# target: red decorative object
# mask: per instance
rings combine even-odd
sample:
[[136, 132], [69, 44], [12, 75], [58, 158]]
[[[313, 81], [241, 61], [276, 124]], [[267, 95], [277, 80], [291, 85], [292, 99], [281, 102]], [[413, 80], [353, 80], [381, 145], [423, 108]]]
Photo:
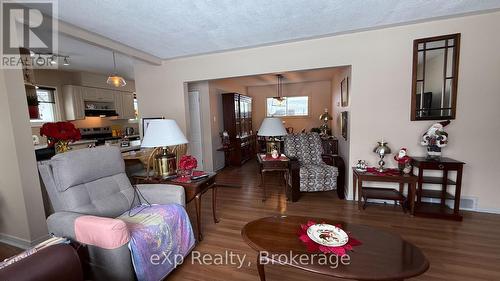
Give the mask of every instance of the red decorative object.
[[390, 168], [384, 169], [384, 171], [382, 172], [379, 171], [378, 168], [372, 167], [368, 167], [367, 169], [367, 173], [369, 173], [377, 175], [386, 175], [393, 176], [400, 175], [400, 171], [398, 169]]
[[48, 138], [48, 144], [51, 148], [56, 143], [60, 141], [66, 141], [73, 142], [81, 139], [81, 135], [79, 130], [70, 122], [56, 122], [52, 123], [45, 123], [40, 129], [40, 135]]
[[197, 161], [195, 157], [189, 155], [185, 155], [183, 156], [182, 156], [179, 162], [179, 168], [185, 170], [192, 170], [196, 168], [197, 166]]
[[39, 119], [40, 117], [39, 110], [38, 106], [30, 106], [32, 105], [28, 106], [28, 108], [30, 119]]
[[263, 157], [263, 160], [268, 161], [285, 161], [289, 159], [285, 156], [281, 156], [277, 158], [274, 158], [270, 155], [265, 154], [267, 155]]
[[403, 165], [411, 162], [411, 158], [407, 155], [407, 148], [404, 148], [404, 147], [400, 149], [399, 153], [394, 156], [394, 158], [398, 163], [399, 164], [403, 164]]
[[[309, 252], [316, 252], [320, 251], [324, 253], [332, 253], [338, 256], [344, 256], [347, 251], [351, 251], [354, 247], [362, 244], [360, 241], [352, 237], [349, 232], [346, 232], [349, 238], [347, 244], [338, 247], [334, 247], [324, 246], [317, 243], [310, 239], [307, 233], [307, 229], [311, 226], [317, 223], [313, 221], [308, 221], [307, 224], [301, 224], [298, 234], [299, 238], [306, 246]], [[339, 224], [337, 227], [341, 228], [342, 226]]]

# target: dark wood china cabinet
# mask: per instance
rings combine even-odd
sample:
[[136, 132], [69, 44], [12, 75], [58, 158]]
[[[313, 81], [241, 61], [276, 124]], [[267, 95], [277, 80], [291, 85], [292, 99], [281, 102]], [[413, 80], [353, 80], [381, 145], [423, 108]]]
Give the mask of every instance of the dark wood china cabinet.
[[231, 152], [229, 156], [229, 161], [231, 165], [241, 165], [255, 156], [255, 137], [252, 126], [252, 98], [247, 96], [236, 93], [224, 93], [222, 95], [224, 130], [229, 134]]

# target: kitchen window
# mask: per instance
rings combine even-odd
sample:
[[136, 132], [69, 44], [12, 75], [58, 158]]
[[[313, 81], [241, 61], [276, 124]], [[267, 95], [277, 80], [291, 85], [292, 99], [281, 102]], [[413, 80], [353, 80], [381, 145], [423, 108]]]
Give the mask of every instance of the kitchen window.
[[37, 98], [39, 103], [38, 107], [39, 111], [39, 118], [29, 120], [33, 123], [40, 123], [40, 124], [48, 122], [56, 122], [56, 114], [55, 107], [56, 109], [55, 94], [55, 89], [51, 88], [39, 87], [36, 91]]
[[309, 96], [298, 96], [296, 97], [284, 97], [282, 102], [278, 102], [275, 98], [267, 98], [267, 117], [304, 117], [309, 115]]

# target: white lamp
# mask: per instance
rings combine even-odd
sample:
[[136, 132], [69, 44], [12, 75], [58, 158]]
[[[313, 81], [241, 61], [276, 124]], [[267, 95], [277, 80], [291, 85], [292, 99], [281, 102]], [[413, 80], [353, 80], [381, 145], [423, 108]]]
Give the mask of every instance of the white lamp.
[[141, 144], [141, 147], [148, 148], [162, 148], [162, 153], [155, 156], [155, 164], [157, 175], [163, 177], [170, 177], [176, 174], [177, 171], [175, 154], [169, 153], [168, 146], [170, 146], [189, 143], [188, 141], [175, 121], [171, 119], [159, 119], [155, 120], [151, 120], [148, 124], [148, 126], [145, 131], [144, 137]]
[[[266, 150], [267, 154], [272, 154], [274, 158], [279, 157], [280, 153], [280, 146], [276, 142], [274, 137], [283, 136], [287, 135], [286, 129], [284, 127], [281, 118], [269, 117], [271, 118], [265, 118], [262, 123], [258, 131], [258, 136], [269, 137], [268, 141], [266, 143]], [[274, 149], [278, 153], [272, 153]]]

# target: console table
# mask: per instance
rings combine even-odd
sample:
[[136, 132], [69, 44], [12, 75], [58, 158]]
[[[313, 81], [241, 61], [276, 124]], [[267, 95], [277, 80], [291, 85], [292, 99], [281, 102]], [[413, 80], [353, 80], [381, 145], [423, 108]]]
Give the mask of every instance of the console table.
[[[460, 209], [462, 174], [464, 162], [448, 158], [443, 157], [438, 160], [428, 159], [425, 157], [412, 157], [412, 161], [415, 168], [418, 168], [418, 178], [417, 201], [415, 209], [415, 215], [420, 216], [456, 220], [461, 221], [462, 217], [459, 211]], [[425, 170], [438, 171], [442, 171], [442, 176], [438, 177], [424, 175]], [[437, 198], [441, 202], [437, 203], [422, 202], [422, 198]], [[441, 185], [441, 190], [424, 188], [429, 185]], [[446, 206], [446, 200], [454, 200], [453, 209]], [[455, 180], [450, 179], [450, 172], [456, 171]], [[454, 192], [448, 187], [454, 188]]]
[[[353, 166], [353, 200], [356, 200], [356, 190], [358, 193], [358, 209], [365, 208], [368, 199], [377, 199], [398, 201], [402, 203], [406, 200], [409, 204], [410, 213], [413, 214], [415, 207], [415, 195], [416, 185], [418, 178], [413, 175], [404, 175], [392, 173], [374, 173], [366, 171], [366, 172], [359, 171]], [[382, 182], [391, 182], [399, 184], [399, 190], [389, 188], [371, 187], [363, 187], [363, 181]], [[403, 194], [405, 184], [408, 184], [408, 199]], [[404, 204], [401, 203], [404, 211]], [[362, 199], [364, 199], [364, 204], [362, 204]]]

